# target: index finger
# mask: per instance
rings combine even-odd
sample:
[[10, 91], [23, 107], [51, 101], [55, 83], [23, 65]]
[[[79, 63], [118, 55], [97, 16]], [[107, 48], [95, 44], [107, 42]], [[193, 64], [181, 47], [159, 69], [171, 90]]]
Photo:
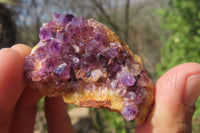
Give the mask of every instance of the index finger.
[[[0, 95], [0, 125], [3, 123], [8, 123], [8, 119], [11, 115], [13, 109], [22, 92], [25, 85], [25, 83], [23, 79], [23, 62], [24, 62], [23, 58], [20, 53], [13, 49], [9, 48], [5, 48], [1, 50], [0, 51]], [[5, 124], [6, 126], [3, 127], [4, 129], [1, 130], [2, 127], [1, 126], [0, 129], [2, 132], [8, 125], [9, 124]]]

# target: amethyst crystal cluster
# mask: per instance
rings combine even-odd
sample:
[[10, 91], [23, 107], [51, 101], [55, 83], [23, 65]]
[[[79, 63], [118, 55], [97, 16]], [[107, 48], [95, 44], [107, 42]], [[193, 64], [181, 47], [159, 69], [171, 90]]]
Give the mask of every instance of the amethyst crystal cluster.
[[[26, 56], [24, 67], [24, 74], [26, 79], [31, 85], [44, 95], [49, 96], [56, 96], [60, 95], [66, 98], [65, 102], [73, 103], [80, 106], [109, 108], [111, 110], [116, 111], [122, 114], [124, 118], [128, 121], [133, 119], [137, 116], [147, 115], [148, 111], [144, 113], [139, 113], [140, 108], [144, 107], [149, 108], [152, 103], [153, 99], [152, 83], [147, 74], [147, 72], [143, 67], [142, 63], [139, 57], [131, 52], [126, 44], [120, 41], [118, 37], [106, 27], [102, 24], [92, 19], [76, 18], [73, 15], [66, 13], [61, 14], [53, 13], [53, 20], [47, 23], [44, 23], [40, 29], [40, 41], [33, 49], [30, 55]], [[83, 102], [84, 99], [87, 102]]]

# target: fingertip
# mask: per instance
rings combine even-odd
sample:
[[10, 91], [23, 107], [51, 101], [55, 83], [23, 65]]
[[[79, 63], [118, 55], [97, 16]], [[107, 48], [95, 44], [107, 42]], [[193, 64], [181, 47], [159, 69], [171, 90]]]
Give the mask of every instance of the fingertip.
[[17, 51], [21, 54], [23, 58], [31, 52], [31, 47], [28, 46], [24, 44], [15, 44], [15, 45], [10, 48], [17, 50], [15, 51]]
[[2, 89], [2, 91], [6, 91], [7, 89], [8, 88], [12, 86], [17, 88], [19, 86], [21, 87], [25, 85], [25, 83], [23, 79], [23, 59], [19, 52], [13, 49], [9, 48], [2, 48], [0, 52], [0, 63], [1, 61], [0, 70], [0, 89]]
[[172, 76], [175, 74], [180, 74], [184, 73], [182, 74], [187, 74], [187, 76], [192, 75], [196, 73], [199, 73], [200, 71], [200, 64], [198, 63], [193, 62], [190, 62], [186, 63], [178, 65], [171, 69], [166, 72], [160, 79], [165, 78], [167, 77], [165, 76], [169, 77], [169, 75], [173, 75]]
[[[0, 54], [1, 56], [0, 57], [15, 56], [18, 56], [16, 57], [20, 56], [19, 52], [16, 51], [16, 50], [9, 48], [3, 48], [0, 50]], [[2, 59], [2, 58], [1, 57], [1, 59]]]
[[[186, 87], [186, 82], [187, 78], [193, 75], [199, 74], [200, 72], [200, 64], [192, 62], [188, 63], [185, 63], [177, 66], [173, 68], [168, 71], [161, 77], [160, 78], [157, 82], [155, 86], [156, 88], [156, 95], [157, 97], [161, 97], [163, 100], [163, 95], [168, 95], [165, 93], [171, 94], [171, 93], [179, 95], [177, 94], [179, 94], [180, 98], [181, 98], [184, 91], [185, 85]], [[175, 98], [177, 98], [176, 96]]]
[[[19, 74], [22, 75], [23, 64], [23, 60], [21, 54], [17, 51], [13, 49], [9, 48], [3, 48], [2, 50], [1, 48], [0, 55], [0, 60], [1, 64], [0, 67], [1, 74], [5, 74], [6, 75], [1, 75], [1, 77], [6, 76], [6, 77], [11, 74], [21, 73]], [[4, 72], [6, 71], [7, 73]]]

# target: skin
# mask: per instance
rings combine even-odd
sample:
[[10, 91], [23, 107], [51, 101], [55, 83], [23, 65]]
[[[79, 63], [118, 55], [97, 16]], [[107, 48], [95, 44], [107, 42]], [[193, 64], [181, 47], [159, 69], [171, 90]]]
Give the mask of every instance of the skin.
[[[155, 103], [152, 111], [148, 117], [147, 121], [142, 125], [137, 127], [136, 130], [137, 133], [170, 133], [168, 132], [177, 133], [191, 133], [191, 122], [194, 110], [194, 104], [200, 92], [200, 76], [197, 75], [200, 74], [200, 64], [194, 63], [187, 63], [178, 66], [170, 70], [163, 75], [157, 82], [155, 86]], [[0, 132], [3, 133], [14, 132], [25, 133], [29, 133], [33, 132], [34, 128], [36, 112], [37, 111], [36, 104], [41, 98], [42, 96], [33, 90], [29, 88], [24, 80], [23, 75], [23, 65], [25, 56], [31, 52], [31, 48], [25, 45], [21, 44], [17, 44], [10, 48], [5, 48], [0, 50], [0, 120]], [[67, 106], [61, 98], [45, 98], [45, 116], [47, 120], [48, 130], [49, 133], [73, 133], [74, 131], [71, 124], [70, 119], [67, 113]]]

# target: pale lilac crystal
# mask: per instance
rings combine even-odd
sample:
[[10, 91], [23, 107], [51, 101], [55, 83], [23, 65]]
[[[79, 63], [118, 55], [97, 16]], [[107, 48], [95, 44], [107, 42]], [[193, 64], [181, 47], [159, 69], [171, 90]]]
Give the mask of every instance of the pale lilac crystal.
[[136, 108], [134, 104], [129, 104], [127, 105], [122, 109], [121, 113], [126, 120], [129, 121], [133, 119], [134, 119], [138, 112], [137, 107]]
[[126, 93], [127, 92], [125, 87], [121, 87], [120, 89], [119, 87], [119, 96], [123, 97]]
[[100, 42], [96, 40], [93, 40], [91, 41], [87, 44], [85, 49], [85, 53], [90, 53], [94, 55], [97, 55], [99, 53], [103, 54], [106, 50], [108, 48], [106, 47]]
[[128, 73], [122, 73], [120, 77], [122, 83], [127, 86], [133, 86], [135, 84], [136, 80], [132, 74]]
[[112, 59], [116, 57], [118, 53], [116, 50], [117, 49], [111, 49], [107, 50], [104, 54], [104, 56], [108, 57], [106, 58], [111, 58]]
[[90, 67], [91, 64], [89, 62], [89, 57], [90, 55], [83, 57], [80, 62], [81, 69], [86, 72], [90, 71], [91, 69], [91, 65]]
[[136, 94], [135, 93], [130, 91], [129, 93], [126, 93], [125, 97], [129, 98], [128, 99], [133, 101], [136, 100]]
[[62, 33], [57, 33], [56, 36], [56, 38], [62, 42], [64, 41], [64, 33], [60, 32]]
[[47, 53], [46, 48], [45, 46], [40, 46], [42, 47], [38, 47], [36, 51], [35, 49], [35, 53], [33, 55], [36, 59], [37, 57], [37, 60], [41, 61], [42, 60], [46, 57]]
[[80, 68], [80, 59], [76, 56], [72, 55], [71, 57], [70, 55], [70, 61], [73, 63], [71, 64], [73, 69], [75, 69], [75, 70]]

